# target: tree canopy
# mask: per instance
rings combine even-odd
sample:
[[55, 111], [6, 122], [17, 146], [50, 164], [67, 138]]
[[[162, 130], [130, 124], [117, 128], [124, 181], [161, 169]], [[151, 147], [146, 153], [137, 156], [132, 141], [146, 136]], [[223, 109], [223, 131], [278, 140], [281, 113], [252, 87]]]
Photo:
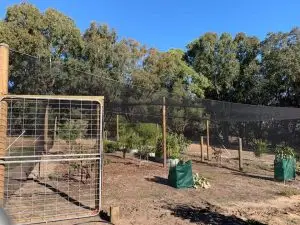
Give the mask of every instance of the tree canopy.
[[10, 91], [14, 93], [39, 94], [45, 93], [66, 94], [105, 95], [108, 102], [123, 99], [126, 92], [127, 97], [134, 99], [147, 98], [157, 92], [166, 93], [172, 93], [177, 96], [192, 96], [243, 103], [289, 106], [299, 106], [299, 102], [300, 56], [299, 28], [295, 28], [289, 32], [269, 33], [265, 40], [260, 41], [257, 37], [249, 36], [243, 33], [239, 33], [234, 36], [227, 33], [218, 34], [210, 32], [204, 34], [187, 45], [186, 51], [174, 49], [164, 52], [146, 46], [132, 39], [120, 39], [116, 31], [105, 24], [92, 23], [82, 34], [72, 19], [52, 8], [42, 12], [31, 4], [21, 3], [8, 8], [4, 19], [0, 21], [0, 42], [8, 43], [12, 49], [37, 57], [31, 58], [25, 55], [12, 54], [11, 58]]
[[[295, 28], [288, 32], [269, 33], [264, 40], [260, 40], [256, 37], [241, 32], [234, 35], [227, 33], [220, 34], [208, 32], [188, 43], [186, 49], [172, 49], [164, 51], [149, 47], [131, 38], [119, 38], [117, 31], [105, 24], [92, 22], [85, 31], [81, 32], [72, 19], [60, 12], [51, 8], [42, 12], [31, 4], [24, 3], [14, 5], [8, 8], [4, 19], [0, 20], [0, 41], [10, 45], [10, 63], [9, 92], [16, 94], [52, 94], [75, 95], [104, 95], [106, 103], [143, 103], [160, 99], [164, 96], [181, 104], [194, 99], [208, 99], [251, 104], [300, 107], [300, 28]], [[168, 112], [174, 118], [168, 122], [171, 129], [177, 132], [184, 132], [187, 127], [191, 130], [199, 130], [203, 125], [193, 119], [204, 115], [204, 110], [197, 108], [192, 109], [169, 107]], [[139, 106], [139, 111], [143, 114], [160, 114], [158, 110], [153, 107], [147, 107]], [[137, 108], [127, 107], [126, 112], [134, 113]]]

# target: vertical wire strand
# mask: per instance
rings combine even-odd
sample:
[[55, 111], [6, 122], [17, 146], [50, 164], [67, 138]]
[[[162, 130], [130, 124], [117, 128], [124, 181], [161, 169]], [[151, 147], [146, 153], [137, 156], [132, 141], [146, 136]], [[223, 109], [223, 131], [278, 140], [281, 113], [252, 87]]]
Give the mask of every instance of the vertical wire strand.
[[[72, 117], [72, 102], [70, 99], [69, 112], [69, 148], [71, 148], [71, 133]], [[70, 203], [70, 196], [69, 198], [70, 194], [70, 166], [71, 162], [68, 162], [68, 186], [67, 184], [68, 188], [68, 200]], [[73, 149], [70, 150], [71, 154], [73, 153]]]
[[[57, 189], [55, 193], [56, 200], [55, 203], [56, 212], [55, 215], [59, 214], [58, 213], [58, 197], [59, 183], [58, 176], [56, 176], [56, 187]], [[61, 107], [61, 103], [59, 99], [58, 104], [58, 121], [60, 121]], [[58, 136], [59, 139], [59, 132], [60, 132], [59, 130], [57, 137]], [[54, 144], [55, 146], [55, 141], [57, 140], [54, 140]], [[58, 148], [60, 147], [58, 142]], [[56, 122], [58, 123], [57, 120]]]
[[[80, 177], [80, 181], [78, 187], [79, 187], [78, 196], [79, 202], [79, 206], [81, 206], [81, 185], [80, 187], [82, 180], [82, 162], [81, 160], [79, 165]], [[83, 110], [82, 99], [80, 102], [80, 121], [82, 124], [83, 120]], [[82, 142], [82, 132], [80, 132], [80, 146]], [[84, 150], [86, 149], [82, 148], [83, 151], [86, 151]], [[81, 151], [80, 153], [82, 153]]]
[[[93, 140], [93, 114], [92, 116], [93, 112], [93, 105], [91, 104], [90, 112], [91, 118], [90, 116], [91, 122], [90, 126], [91, 132], [90, 132], [91, 134], [91, 140]], [[89, 199], [89, 203], [90, 205], [93, 200], [92, 193], [92, 185], [90, 185]]]

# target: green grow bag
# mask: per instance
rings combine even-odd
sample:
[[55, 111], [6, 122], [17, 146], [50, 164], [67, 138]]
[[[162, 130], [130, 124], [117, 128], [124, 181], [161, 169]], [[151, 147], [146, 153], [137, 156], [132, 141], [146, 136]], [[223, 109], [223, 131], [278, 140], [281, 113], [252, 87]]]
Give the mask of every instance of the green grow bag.
[[296, 160], [295, 158], [291, 158], [289, 159], [275, 159], [274, 162], [274, 176], [275, 180], [283, 181], [287, 180], [291, 180], [296, 178]]
[[169, 171], [168, 180], [169, 184], [173, 187], [178, 188], [189, 188], [194, 186], [192, 170], [192, 165], [191, 161], [186, 161], [188, 162], [180, 162], [174, 167], [170, 167]]

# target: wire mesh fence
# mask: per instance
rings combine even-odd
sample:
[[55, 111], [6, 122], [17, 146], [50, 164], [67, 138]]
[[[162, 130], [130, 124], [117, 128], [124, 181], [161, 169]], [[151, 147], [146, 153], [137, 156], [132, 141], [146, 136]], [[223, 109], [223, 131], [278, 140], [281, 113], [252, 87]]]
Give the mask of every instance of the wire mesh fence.
[[[294, 148], [296, 155], [300, 153], [300, 108], [253, 105], [220, 101], [198, 98], [188, 88], [188, 82], [184, 83], [179, 91], [169, 84], [163, 83], [158, 88], [138, 82], [125, 71], [117, 71], [109, 64], [102, 70], [92, 68], [84, 59], [74, 60], [50, 59], [46, 57], [37, 57], [24, 54], [11, 50], [9, 88], [11, 93], [18, 94], [84, 95], [105, 96], [105, 112], [103, 118], [103, 136], [106, 141], [104, 151], [111, 152], [108, 142], [115, 150], [126, 152], [133, 150], [147, 156], [149, 155], [161, 158], [162, 115], [163, 99], [165, 97], [167, 133], [167, 145], [168, 157], [179, 157], [174, 151], [175, 146], [168, 143], [175, 143], [180, 145], [180, 157], [186, 157], [199, 162], [201, 155], [201, 135], [203, 138], [204, 158], [209, 160], [208, 153], [215, 162], [221, 157], [222, 166], [232, 169], [238, 170], [238, 150], [241, 144], [244, 152], [245, 171], [271, 176], [273, 170], [274, 150], [280, 143]], [[35, 111], [36, 103], [31, 99], [24, 108], [24, 102], [20, 101], [14, 103], [10, 108], [15, 116], [13, 120], [12, 127], [8, 129], [12, 138], [8, 145], [18, 143], [27, 135], [34, 138], [33, 153], [27, 153], [26, 145], [22, 147], [22, 158], [29, 154], [27, 159], [34, 160], [54, 150], [58, 146], [63, 149], [62, 153], [56, 152], [56, 159], [62, 155], [66, 159], [75, 153], [74, 161], [59, 162], [58, 164], [66, 165], [70, 184], [75, 180], [80, 182], [74, 187], [80, 190], [86, 185], [83, 179], [86, 175], [85, 168], [89, 167], [80, 160], [88, 155], [94, 158], [96, 125], [94, 117], [88, 118], [91, 112], [95, 113], [95, 105], [81, 101], [73, 102], [71, 109], [68, 101], [59, 102], [61, 108], [57, 110], [57, 102], [38, 100], [38, 106], [42, 108]], [[38, 137], [44, 138], [43, 133], [44, 111], [48, 106], [48, 138], [45, 144], [38, 145]], [[68, 130], [78, 126], [79, 130], [86, 129], [85, 133], [78, 132], [83, 142], [74, 141]], [[258, 140], [266, 143], [267, 147], [261, 154], [266, 153], [266, 157], [260, 157], [256, 144]], [[36, 170], [36, 161], [26, 164], [31, 176]], [[54, 180], [61, 185], [63, 178], [57, 176], [58, 172], [54, 172]], [[18, 182], [14, 181], [17, 190], [23, 190]], [[48, 173], [45, 188], [51, 180]], [[86, 192], [76, 198], [82, 199]], [[37, 214], [44, 215], [45, 209]], [[87, 193], [95, 193], [90, 188]], [[90, 200], [96, 196], [90, 194]], [[89, 159], [90, 168], [93, 160]], [[181, 146], [183, 137], [185, 144]], [[55, 162], [49, 162], [49, 167]], [[69, 192], [62, 188], [64, 193]], [[38, 157], [33, 159], [32, 155]], [[43, 171], [43, 166], [39, 171]]]
[[8, 96], [1, 100], [6, 102], [7, 110], [7, 119], [1, 113], [1, 120], [7, 120], [6, 154], [3, 158], [5, 167], [5, 177], [4, 194], [5, 208], [16, 224], [27, 224], [98, 215], [101, 204], [101, 177], [102, 123], [103, 107], [102, 98], [84, 97], [18, 96]]

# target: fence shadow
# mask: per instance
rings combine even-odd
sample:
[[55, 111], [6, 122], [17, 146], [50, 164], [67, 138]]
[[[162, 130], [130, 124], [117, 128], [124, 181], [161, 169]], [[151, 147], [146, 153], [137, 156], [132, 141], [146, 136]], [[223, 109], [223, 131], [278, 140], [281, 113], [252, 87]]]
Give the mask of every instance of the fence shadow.
[[186, 205], [177, 205], [175, 206], [169, 205], [165, 208], [171, 211], [171, 215], [182, 218], [182, 219], [189, 220], [193, 223], [216, 225], [221, 225], [219, 224], [226, 225], [266, 225], [257, 221], [249, 220], [245, 221], [235, 216], [227, 216], [211, 210], [208, 208], [210, 207], [206, 208], [197, 207]]
[[232, 172], [233, 175], [245, 176], [246, 177], [259, 179], [264, 180], [270, 181], [274, 181], [274, 178], [270, 176], [259, 175], [255, 174], [251, 174], [243, 172]]
[[44, 183], [40, 181], [36, 180], [33, 181], [36, 182], [38, 184], [46, 187], [52, 191], [57, 194], [61, 197], [73, 204], [79, 207], [89, 210], [95, 210], [95, 208], [90, 207], [83, 204], [77, 200], [73, 198], [66, 193], [50, 185], [51, 184]]
[[147, 179], [147, 181], [161, 184], [165, 185], [170, 186], [168, 183], [168, 179], [166, 178], [161, 177], [157, 176], [152, 177], [154, 178], [145, 178], [146, 181]]
[[229, 170], [236, 172], [239, 172], [239, 170], [234, 168], [230, 167], [227, 166], [222, 164], [218, 165], [217, 163], [213, 162], [210, 161], [210, 162], [205, 161], [203, 162], [199, 160], [192, 159], [192, 163], [193, 162], [201, 164], [204, 164], [208, 166], [217, 168], [221, 168]]

